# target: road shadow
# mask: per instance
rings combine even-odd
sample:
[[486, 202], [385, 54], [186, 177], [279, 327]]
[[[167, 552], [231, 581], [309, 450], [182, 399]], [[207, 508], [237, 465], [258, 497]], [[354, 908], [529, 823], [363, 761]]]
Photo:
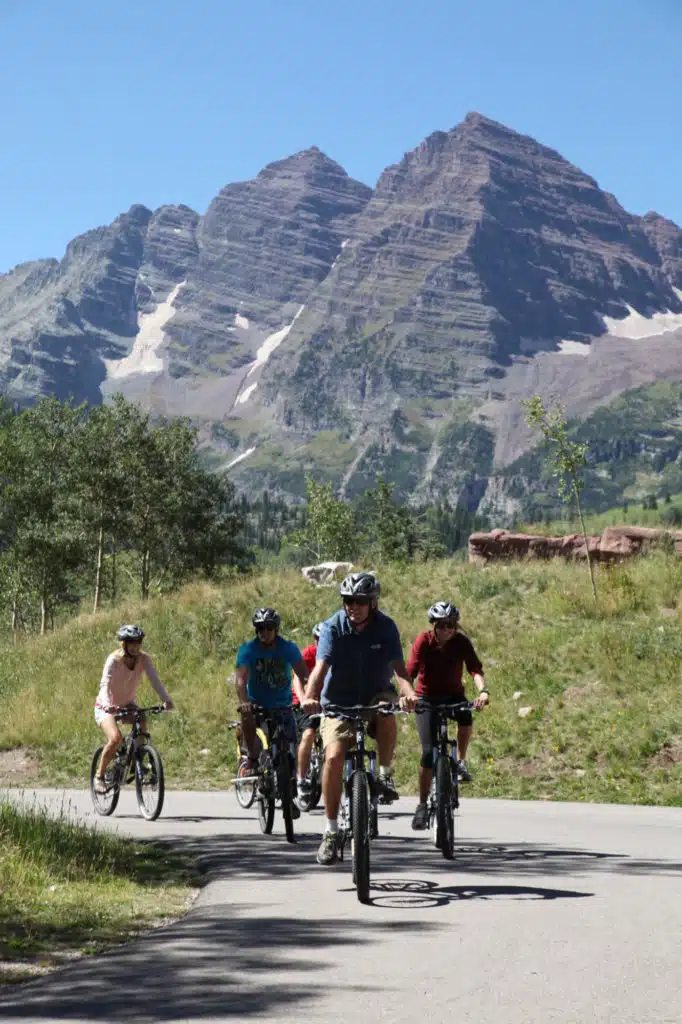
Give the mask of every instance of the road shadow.
[[379, 894], [371, 897], [370, 904], [377, 907], [403, 910], [408, 909], [433, 909], [461, 901], [501, 899], [506, 900], [549, 900], [593, 897], [593, 893], [562, 889], [515, 885], [501, 885], [439, 886], [434, 882], [422, 879], [398, 879], [371, 883], [371, 892]]
[[[448, 862], [433, 845], [429, 833], [422, 832], [404, 836], [382, 836], [372, 844], [372, 873], [408, 874], [418, 878], [425, 868], [451, 877], [470, 874], [502, 877], [573, 876], [605, 872], [629, 875], [682, 875], [682, 861], [633, 858], [625, 854], [538, 843], [500, 843], [470, 840], [456, 844], [454, 860]], [[257, 821], [253, 821], [253, 833], [223, 834], [172, 837], [163, 845], [195, 859], [202, 873], [221, 879], [246, 878], [253, 880], [303, 876], [315, 871], [335, 871], [342, 874], [349, 871], [349, 846], [344, 863], [323, 870], [316, 864], [315, 858], [323, 820], [306, 815], [296, 822], [296, 844], [288, 844], [280, 831], [281, 825], [276, 817], [274, 835], [267, 836], [259, 833]]]
[[[308, 1008], [331, 985], [338, 984], [338, 965], [343, 959], [342, 947], [367, 946], [367, 954], [390, 931], [430, 930], [429, 923], [363, 921], [361, 929], [341, 918], [299, 920], [291, 916], [254, 916], [252, 906], [197, 907], [183, 920], [92, 960], [83, 960], [39, 981], [25, 983], [0, 996], [0, 1019], [59, 1019], [98, 1021], [168, 1022], [227, 1017], [273, 1019], [283, 1016], [305, 1021]], [[344, 983], [344, 993], [369, 990]]]

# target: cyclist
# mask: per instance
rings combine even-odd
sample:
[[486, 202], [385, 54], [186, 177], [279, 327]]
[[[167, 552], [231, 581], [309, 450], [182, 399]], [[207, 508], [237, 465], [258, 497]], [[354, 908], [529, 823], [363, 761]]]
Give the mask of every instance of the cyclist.
[[[298, 698], [294, 692], [293, 699], [294, 712], [297, 722], [299, 742], [297, 757], [298, 765], [298, 779], [297, 783], [298, 803], [301, 810], [307, 810], [311, 790], [311, 783], [308, 777], [311, 756], [316, 734], [319, 729], [320, 723], [320, 715], [308, 715], [301, 707]], [[324, 623], [319, 621], [313, 628], [312, 633], [315, 642], [304, 649], [302, 655], [310, 674], [313, 670], [316, 660], [317, 643]]]
[[[292, 708], [292, 669], [293, 673], [293, 690], [301, 702], [304, 695], [304, 687], [308, 678], [308, 670], [297, 645], [279, 635], [280, 617], [274, 608], [259, 608], [254, 613], [252, 621], [256, 634], [255, 638], [241, 645], [237, 653], [236, 670], [236, 688], [242, 725], [242, 733], [248, 754], [245, 775], [257, 776], [257, 744], [256, 723], [252, 708], [252, 703], [267, 709], [280, 709], [287, 742], [296, 745], [296, 725]], [[296, 806], [295, 815], [299, 813]]]
[[[450, 601], [438, 601], [428, 609], [428, 619], [434, 629], [422, 633], [415, 639], [406, 669], [411, 679], [417, 679], [416, 694], [433, 703], [453, 703], [466, 700], [462, 677], [464, 664], [472, 675], [479, 694], [473, 705], [479, 709], [488, 703], [488, 693], [483, 674], [483, 667], [468, 636], [459, 629], [460, 612]], [[412, 829], [427, 829], [428, 821], [426, 801], [431, 786], [436, 722], [436, 712], [428, 711], [417, 715], [417, 726], [422, 748], [419, 775], [419, 802], [412, 821]], [[472, 712], [464, 709], [453, 713], [457, 724], [457, 770], [459, 778], [465, 781], [472, 781], [465, 759], [472, 730]]]
[[[135, 697], [144, 672], [167, 710], [171, 710], [174, 705], [160, 679], [150, 656], [140, 649], [145, 632], [137, 625], [129, 624], [120, 627], [116, 635], [121, 644], [121, 649], [110, 654], [104, 665], [100, 687], [94, 709], [95, 720], [105, 733], [106, 739], [95, 779], [95, 791], [101, 793], [106, 792], [105, 772], [123, 739], [118, 723], [110, 709], [128, 707], [132, 710], [136, 708]], [[140, 722], [140, 729], [145, 739], [149, 737], [147, 721], [144, 717]], [[132, 714], [121, 720], [130, 725], [135, 719]]]
[[[395, 622], [377, 608], [381, 584], [372, 574], [360, 572], [348, 575], [339, 586], [344, 608], [327, 620], [318, 642], [316, 664], [308, 682], [303, 709], [308, 712], [316, 711], [320, 694], [322, 707], [329, 703], [370, 705], [380, 700], [395, 700], [397, 694], [391, 680], [395, 673], [400, 689], [402, 707], [414, 707], [417, 699], [405, 666], [399, 632]], [[322, 786], [326, 817], [326, 827], [317, 855], [318, 864], [331, 865], [338, 857], [337, 818], [342, 790], [342, 775], [346, 751], [354, 741], [352, 722], [323, 717], [321, 731], [325, 755]], [[378, 716], [375, 726], [380, 768], [380, 781], [384, 799], [390, 801], [399, 798], [391, 775], [391, 767], [397, 736], [396, 722], [393, 716]]]

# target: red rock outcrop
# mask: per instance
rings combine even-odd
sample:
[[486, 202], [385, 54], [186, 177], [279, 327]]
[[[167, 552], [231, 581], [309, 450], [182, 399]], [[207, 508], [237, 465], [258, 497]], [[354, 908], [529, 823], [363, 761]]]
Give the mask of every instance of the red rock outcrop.
[[[470, 562], [486, 563], [490, 561], [523, 558], [549, 559], [558, 557], [570, 560], [586, 559], [585, 538], [580, 534], [552, 537], [511, 532], [503, 529], [495, 529], [487, 533], [474, 533], [469, 537], [468, 552]], [[660, 548], [671, 543], [677, 555], [682, 558], [682, 532], [639, 527], [622, 526], [606, 528], [601, 536], [587, 536], [589, 552], [595, 561], [605, 563], [616, 562], [640, 554], [644, 554], [653, 548]]]

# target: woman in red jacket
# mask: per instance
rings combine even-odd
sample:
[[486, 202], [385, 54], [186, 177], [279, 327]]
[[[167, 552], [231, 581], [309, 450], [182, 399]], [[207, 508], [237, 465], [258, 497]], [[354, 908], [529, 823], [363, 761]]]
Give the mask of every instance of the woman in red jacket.
[[[420, 634], [414, 642], [407, 667], [409, 676], [416, 681], [416, 694], [432, 703], [452, 703], [466, 700], [462, 677], [465, 664], [480, 694], [473, 703], [477, 709], [488, 704], [488, 693], [483, 674], [483, 667], [469, 638], [459, 628], [459, 611], [450, 601], [438, 601], [429, 608], [428, 619], [434, 628]], [[436, 716], [433, 710], [417, 714], [417, 725], [422, 748], [419, 775], [419, 802], [412, 821], [412, 829], [425, 829], [428, 824], [426, 802], [431, 785], [436, 722]], [[462, 781], [472, 781], [465, 759], [472, 730], [472, 712], [467, 710], [453, 712], [457, 725], [457, 772]]]

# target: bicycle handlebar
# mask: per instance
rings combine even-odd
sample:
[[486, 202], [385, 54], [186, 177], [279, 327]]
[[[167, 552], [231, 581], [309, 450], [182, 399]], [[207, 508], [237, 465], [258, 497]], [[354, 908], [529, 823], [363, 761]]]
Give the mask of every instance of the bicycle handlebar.
[[164, 705], [156, 705], [147, 708], [113, 707], [106, 709], [108, 713], [112, 714], [116, 720], [132, 715], [138, 718], [148, 714], [160, 714], [168, 711]]
[[405, 713], [397, 703], [389, 702], [382, 702], [372, 705], [364, 705], [360, 704], [350, 705], [327, 704], [321, 708], [319, 714], [324, 717], [346, 719], [355, 719], [369, 717], [376, 713], [385, 715]]
[[417, 714], [432, 710], [444, 710], [448, 711], [459, 710], [477, 710], [473, 701], [466, 700], [462, 701], [449, 703], [431, 702], [420, 697], [415, 710]]

